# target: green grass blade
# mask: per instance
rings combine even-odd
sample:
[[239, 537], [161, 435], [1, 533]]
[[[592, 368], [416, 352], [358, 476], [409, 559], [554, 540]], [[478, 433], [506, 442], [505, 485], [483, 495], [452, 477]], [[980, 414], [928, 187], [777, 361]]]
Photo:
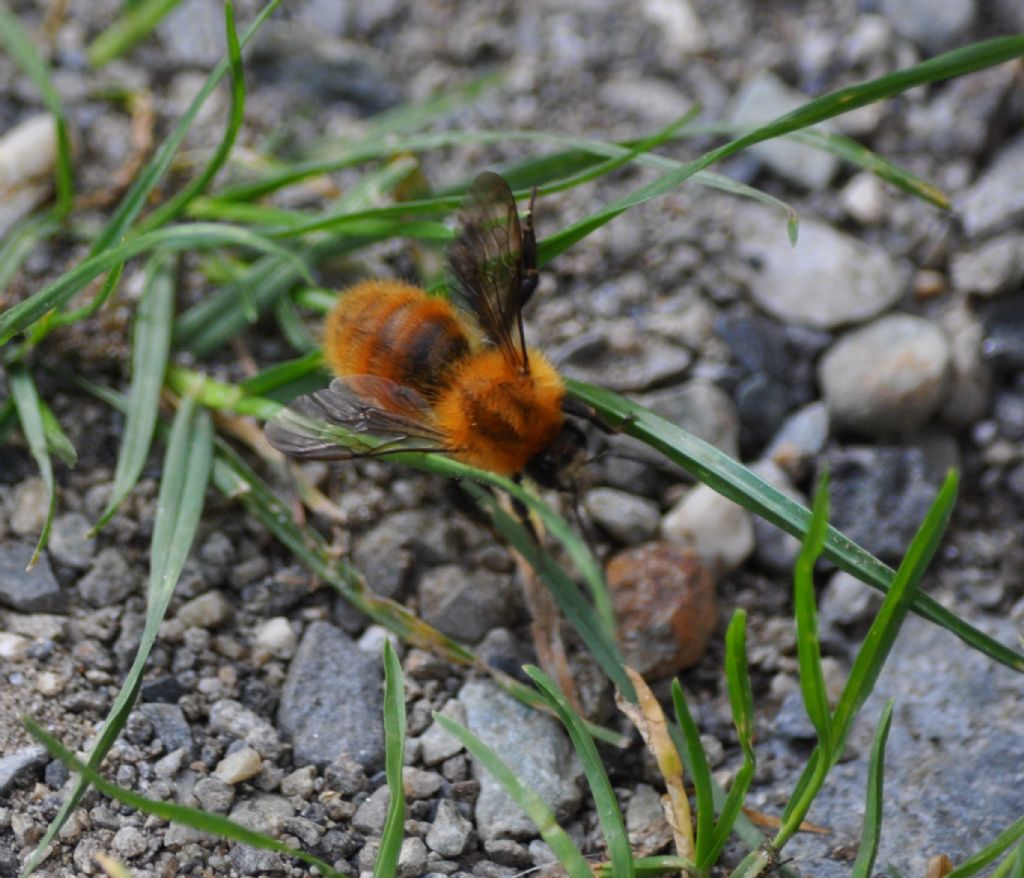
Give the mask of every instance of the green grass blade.
[[566, 619], [584, 642], [596, 662], [627, 699], [635, 701], [635, 691], [624, 669], [624, 661], [613, 636], [605, 627], [593, 608], [587, 602], [574, 582], [523, 526], [504, 511], [489, 492], [468, 481], [462, 486], [490, 516], [493, 524], [501, 535], [534, 569], [548, 588]]
[[305, 324], [296, 306], [294, 296], [281, 296], [273, 307], [275, 320], [283, 338], [295, 351], [304, 355], [318, 351], [319, 345]]
[[551, 259], [625, 211], [665, 194], [706, 167], [757, 143], [802, 129], [874, 102], [892, 97], [920, 85], [964, 75], [1024, 55], [1024, 35], [988, 40], [938, 56], [906, 69], [860, 84], [843, 88], [816, 99], [675, 169], [619, 198], [543, 242], [539, 248], [538, 258], [542, 263]]
[[[810, 511], [787, 497], [743, 466], [720, 451], [618, 394], [583, 382], [567, 379], [566, 384], [570, 395], [593, 406], [605, 421], [655, 449], [717, 491], [801, 540], [810, 526]], [[1024, 672], [1024, 655], [1009, 648], [960, 619], [928, 595], [916, 593], [912, 609], [919, 615], [945, 628], [974, 648], [1012, 669]], [[882, 593], [887, 592], [894, 577], [894, 571], [834, 528], [828, 527], [823, 555], [839, 567]]]
[[886, 704], [882, 712], [877, 725], [869, 761], [869, 772], [863, 825], [861, 839], [856, 859], [851, 870], [851, 878], [871, 878], [877, 853], [881, 831], [883, 810], [884, 772], [885, 748], [891, 723], [894, 702], [891, 698]]
[[831, 759], [824, 759], [820, 748], [814, 751], [796, 786], [783, 814], [783, 824], [775, 838], [776, 849], [780, 849], [798, 829], [827, 774], [842, 753], [857, 714], [870, 694], [892, 647], [912, 602], [920, 581], [946, 530], [957, 495], [958, 477], [951, 472], [916, 534], [853, 663], [847, 682], [832, 717], [832, 736]]
[[543, 695], [566, 729], [583, 766], [594, 801], [609, 854], [612, 878], [634, 878], [633, 858], [621, 811], [613, 789], [594, 742], [584, 722], [550, 678], [537, 667], [527, 666], [525, 671]]
[[51, 79], [49, 68], [32, 39], [11, 11], [6, 0], [0, 0], [0, 41], [11, 58], [32, 81], [41, 94], [45, 105], [54, 118], [57, 138], [57, 156], [55, 182], [57, 197], [56, 215], [61, 218], [71, 210], [73, 198], [72, 150], [62, 101]]
[[810, 527], [796, 562], [794, 572], [794, 606], [797, 628], [797, 641], [800, 682], [807, 714], [818, 735], [819, 746], [825, 755], [825, 761], [830, 763], [832, 735], [831, 715], [822, 667], [814, 587], [814, 567], [823, 549], [829, 512], [828, 485], [827, 476], [822, 476], [813, 504]]
[[592, 874], [586, 861], [569, 836], [558, 823], [551, 809], [538, 794], [524, 785], [497, 754], [466, 728], [435, 711], [434, 718], [447, 732], [460, 741], [471, 754], [499, 782], [506, 793], [528, 816], [535, 824], [543, 840], [547, 843], [571, 878], [592, 878]]
[[90, 533], [95, 533], [106, 524], [136, 483], [147, 459], [158, 418], [160, 394], [168, 361], [175, 294], [176, 260], [166, 255], [157, 255], [150, 260], [146, 270], [143, 293], [138, 305], [133, 334], [131, 387], [129, 393], [130, 403], [124, 427], [110, 498], [106, 507]]
[[93, 39], [87, 50], [87, 58], [92, 68], [100, 68], [130, 50], [144, 40], [162, 19], [178, 4], [181, 0], [140, 0], [135, 4], [127, 7], [123, 14]]
[[131, 238], [118, 246], [110, 247], [84, 260], [74, 268], [0, 315], [0, 344], [5, 344], [17, 333], [25, 329], [51, 309], [62, 307], [94, 278], [138, 255], [153, 250], [177, 251], [206, 249], [219, 246], [247, 248], [274, 255], [291, 266], [298, 274], [313, 283], [312, 277], [302, 259], [270, 240], [246, 228], [223, 224], [193, 223], [166, 227]]
[[111, 296], [119, 284], [123, 271], [124, 263], [118, 263], [111, 268], [107, 275], [99, 292], [88, 304], [68, 312], [51, 312], [46, 318], [33, 326], [30, 334], [31, 344], [37, 344], [57, 326], [68, 325], [90, 317], [97, 313]]
[[[211, 465], [213, 432], [209, 417], [204, 411], [196, 411], [194, 401], [184, 400], [174, 420], [164, 460], [151, 547], [146, 619], [136, 656], [108, 715], [88, 761], [90, 768], [97, 768], [120, 733], [134, 703], [147, 661], [199, 524]], [[26, 874], [34, 869], [61, 828], [86, 791], [87, 781], [80, 776], [25, 866]]]
[[50, 453], [55, 454], [71, 469], [77, 464], [77, 453], [73, 445], [61, 427], [55, 415], [45, 402], [40, 401], [40, 408], [47, 448]]
[[104, 795], [145, 814], [150, 814], [166, 821], [179, 823], [224, 839], [240, 842], [259, 849], [274, 851], [290, 857], [294, 857], [319, 870], [321, 874], [335, 878], [346, 878], [318, 858], [301, 850], [289, 846], [271, 837], [250, 829], [219, 815], [172, 803], [147, 798], [108, 781], [91, 766], [82, 762], [56, 739], [41, 728], [33, 719], [26, 717], [24, 721], [29, 732], [46, 747], [49, 752], [73, 770], [81, 774], [83, 782], [93, 786]]
[[1024, 878], [1024, 843], [1018, 846], [1014, 859], [1012, 869], [1010, 873], [1011, 878]]
[[[980, 851], [952, 871], [946, 878], [968, 878], [975, 875], [1014, 845], [1024, 845], [1024, 817], [1020, 817], [1005, 829], [991, 842]], [[1016, 854], [1018, 864], [1013, 865], [1015, 869], [1021, 869], [1019, 863], [1024, 855], [1020, 849]]]
[[[205, 190], [229, 157], [244, 118], [246, 92], [244, 72], [241, 55], [241, 48], [235, 26], [233, 2], [225, 0], [224, 7], [227, 53], [231, 82], [231, 102], [225, 132], [215, 151], [200, 174], [166, 202], [154, 210], [140, 225], [141, 231], [157, 228], [176, 217], [194, 198]], [[177, 2], [177, 0], [152, 0], [156, 2]]]
[[245, 393], [258, 396], [264, 396], [275, 392], [311, 375], [323, 376], [321, 386], [326, 386], [327, 375], [323, 370], [323, 356], [318, 348], [296, 359], [279, 362], [242, 381], [236, 386]]
[[[230, 61], [225, 57], [215, 67], [185, 113], [149, 161], [142, 169], [92, 246], [90, 256], [100, 253], [122, 238], [145, 204], [150, 194], [169, 170], [174, 157], [200, 110], [230, 67]], [[239, 47], [244, 48], [281, 1], [271, 0], [259, 13], [239, 40]]]
[[703, 870], [709, 867], [708, 858], [713, 840], [714, 824], [714, 796], [710, 768], [700, 738], [700, 733], [690, 713], [680, 682], [677, 677], [672, 683], [671, 694], [677, 722], [685, 741], [685, 754], [681, 751], [680, 756], [686, 756], [685, 764], [694, 783], [696, 809], [695, 857], [698, 869]]
[[51, 210], [25, 218], [6, 233], [0, 246], [0, 290], [6, 290], [23, 263], [38, 243], [51, 237], [62, 227], [57, 212]]
[[56, 488], [51, 461], [47, 447], [47, 438], [41, 404], [34, 382], [28, 372], [22, 368], [12, 368], [8, 375], [9, 388], [16, 408], [22, 431], [48, 494], [48, 504], [45, 520], [27, 569], [31, 569], [37, 562], [40, 554], [47, 544], [56, 506]]
[[387, 783], [390, 795], [388, 811], [373, 872], [373, 878], [393, 878], [396, 872], [404, 834], [405, 800], [402, 773], [405, 746], [406, 724], [403, 675], [401, 665], [390, 640], [385, 640], [384, 647], [385, 680], [384, 717]]
[[746, 612], [736, 609], [730, 622], [726, 637], [726, 676], [729, 698], [739, 743], [743, 754], [743, 763], [738, 771], [721, 810], [707, 857], [707, 864], [714, 863], [720, 854], [739, 816], [756, 768], [756, 759], [752, 744], [754, 727], [753, 702], [746, 655], [745, 639], [746, 631]]

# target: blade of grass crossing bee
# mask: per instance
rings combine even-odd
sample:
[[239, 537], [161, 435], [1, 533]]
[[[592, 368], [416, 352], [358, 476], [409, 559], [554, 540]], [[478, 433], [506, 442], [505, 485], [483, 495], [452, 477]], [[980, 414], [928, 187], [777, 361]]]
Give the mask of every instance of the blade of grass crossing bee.
[[[121, 731], [135, 700], [149, 654], [154, 643], [199, 524], [211, 465], [213, 432], [209, 417], [204, 411], [196, 411], [194, 401], [185, 398], [175, 417], [164, 460], [151, 545], [146, 620], [134, 661], [108, 715], [88, 761], [90, 768], [98, 767]], [[86, 791], [87, 781], [80, 777], [25, 866], [26, 873], [33, 870]]]
[[373, 872], [373, 878], [393, 878], [396, 872], [404, 834], [405, 798], [402, 776], [406, 729], [403, 674], [400, 662], [390, 641], [385, 639], [384, 650], [385, 682], [384, 715], [387, 784], [390, 794], [388, 811]]
[[[567, 389], [572, 396], [591, 405], [604, 420], [662, 453], [717, 491], [801, 540], [809, 527], [810, 512], [740, 464], [709, 444], [689, 434], [646, 409], [608, 390], [566, 378]], [[926, 594], [917, 593], [912, 609], [919, 615], [945, 628], [976, 649], [1015, 670], [1024, 672], [1024, 655], [1009, 648], [965, 622]], [[870, 586], [884, 593], [890, 588], [894, 571], [831, 526], [827, 530], [824, 552], [825, 557]]]
[[39, 470], [40, 476], [48, 495], [47, 510], [41, 531], [27, 569], [31, 569], [37, 562], [40, 554], [47, 544], [56, 506], [56, 488], [51, 461], [47, 447], [47, 440], [40, 400], [34, 382], [26, 370], [20, 367], [9, 370], [8, 380], [12, 398], [15, 405], [23, 434]]
[[869, 761], [869, 772], [861, 839], [856, 859], [851, 870], [851, 878], [871, 878], [877, 853], [881, 832], [883, 808], [884, 774], [885, 748], [891, 724], [894, 702], [891, 698], [886, 704], [881, 714], [877, 725]]
[[106, 524], [136, 483], [148, 456], [158, 418], [160, 393], [168, 361], [175, 292], [176, 259], [166, 254], [158, 254], [149, 260], [145, 273], [143, 293], [137, 309], [133, 331], [131, 387], [129, 393], [130, 404], [125, 423], [109, 502], [91, 532], [96, 532]]

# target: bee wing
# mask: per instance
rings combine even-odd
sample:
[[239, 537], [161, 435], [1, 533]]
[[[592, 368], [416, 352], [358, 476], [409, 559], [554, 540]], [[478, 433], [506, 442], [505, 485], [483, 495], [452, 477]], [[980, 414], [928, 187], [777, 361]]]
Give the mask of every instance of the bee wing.
[[[475, 315], [483, 332], [519, 367], [528, 367], [521, 313], [526, 268], [524, 264], [524, 239], [515, 199], [507, 181], [496, 173], [486, 172], [477, 176], [469, 190], [458, 213], [458, 234], [447, 249], [448, 268], [456, 283], [456, 293], [464, 307]], [[531, 233], [525, 247], [528, 258], [533, 259], [535, 247]]]
[[[297, 398], [273, 417], [265, 426], [265, 434], [271, 445], [290, 456], [302, 459], [340, 460], [383, 453], [406, 449], [401, 443], [413, 439], [417, 450], [444, 450], [444, 435], [434, 426], [432, 411], [424, 399], [412, 389], [375, 376], [360, 375], [334, 379], [328, 388]], [[366, 442], [361, 435], [371, 436], [381, 442]]]

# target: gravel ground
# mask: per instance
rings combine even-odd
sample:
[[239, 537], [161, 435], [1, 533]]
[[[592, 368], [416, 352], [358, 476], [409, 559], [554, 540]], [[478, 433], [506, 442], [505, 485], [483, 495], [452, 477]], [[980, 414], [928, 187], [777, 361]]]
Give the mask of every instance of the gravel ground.
[[[529, 315], [530, 334], [565, 372], [627, 393], [749, 463], [786, 492], [803, 499], [824, 465], [832, 475], [834, 523], [888, 562], [897, 561], [950, 465], [963, 470], [963, 491], [951, 532], [924, 587], [945, 604], [1011, 646], [1024, 623], [1024, 197], [1024, 76], [1019, 62], [911, 93], [835, 120], [834, 127], [947, 190], [956, 209], [946, 214], [802, 145], [774, 142], [731, 159], [717, 170], [786, 199], [801, 215], [799, 246], [791, 250], [780, 213], [694, 182], [619, 219], [558, 258], [546, 271]], [[923, 0], [814, 3], [689, 0], [346, 4], [312, 0], [275, 15], [247, 56], [249, 96], [239, 147], [299, 156], [321, 137], [358, 132], [367, 116], [501, 67], [505, 81], [443, 124], [466, 129], [535, 128], [612, 140], [656, 131], [699, 103], [707, 120], [760, 120], [788, 110], [796, 102], [988, 36], [1024, 30], [1024, 14], [1013, 0], [947, 2], [940, 13]], [[261, 527], [211, 490], [201, 531], [152, 657], [137, 709], [104, 765], [109, 777], [148, 796], [200, 806], [277, 835], [353, 873], [371, 871], [385, 814], [380, 655], [385, 635], [316, 583]], [[30, 576], [22, 572], [42, 522], [46, 496], [27, 451], [16, 441], [0, 447], [0, 872], [13, 876], [58, 809], [69, 775], [28, 737], [17, 718], [29, 713], [74, 749], [89, 747], [138, 646], [159, 465], [155, 454], [134, 493], [98, 538], [82, 536], [108, 499], [122, 421], [105, 407], [39, 372], [40, 388], [80, 453], [75, 470], [59, 465], [60, 506], [48, 552]], [[751, 806], [779, 814], [813, 738], [799, 700], [788, 581], [795, 543], [631, 448], [635, 459], [605, 458], [588, 467], [582, 500], [602, 554], [630, 553], [613, 579], [650, 563], [655, 582], [680, 575], [679, 586], [619, 607], [632, 660], [654, 676], [698, 660], [678, 642], [708, 639], [707, 654], [682, 675], [716, 772], [727, 781], [740, 763], [721, 678], [723, 629], [734, 607], [747, 609], [760, 761]], [[928, 857], [946, 852], [958, 863], [1024, 812], [1024, 680], [921, 621], [912, 620], [811, 819], [830, 834], [799, 836], [787, 850], [793, 869], [818, 876], [846, 875], [857, 848], [869, 738], [884, 697], [896, 698], [880, 865], [919, 875]], [[551, 851], [430, 715], [439, 709], [493, 742], [552, 806], [587, 853], [600, 855], [599, 829], [566, 738], [555, 723], [418, 649], [404, 652], [410, 739], [405, 780], [410, 806], [399, 874], [454, 873], [499, 878], [550, 862]], [[505, 669], [534, 658], [514, 563], [440, 482], [377, 462], [311, 470], [344, 516], [334, 533], [377, 592], [412, 604], [424, 618]], [[214, 0], [185, 0], [135, 52], [94, 73], [83, 50], [121, 7], [106, 0], [72, 8], [49, 42], [57, 84], [74, 122], [78, 190], [103, 194], [139, 148], [128, 109], [109, 95], [125, 89], [149, 95], [159, 143], [222, 54], [221, 12]], [[98, 875], [95, 852], [117, 856], [139, 876], [306, 874], [294, 863], [148, 818], [89, 794], [37, 874]], [[53, 335], [36, 357], [124, 387], [129, 322], [143, 269], [129, 265], [118, 301], [93, 320]], [[827, 682], [837, 692], [877, 600], [843, 573], [825, 572], [820, 602]], [[607, 756], [637, 846], [664, 838], [652, 767], [637, 748]], [[538, 203], [539, 235], [549, 235], [647, 178], [626, 169], [597, 184]], [[442, 149], [422, 157], [425, 176], [439, 186], [535, 152], [530, 144]], [[72, 266], [84, 250], [65, 241], [40, 247], [5, 296], [14, 301]], [[7, 57], [0, 57], [0, 130], [40, 113], [38, 94]], [[242, 346], [202, 364], [220, 377], [240, 378], [248, 355], [265, 365], [289, 355], [283, 343], [256, 326]], [[412, 246], [397, 241], [322, 278], [329, 285], [367, 274], [412, 274]], [[624, 729], [591, 662], [573, 658], [583, 701], [598, 720]], [[184, 147], [193, 156], [218, 141], [228, 98], [222, 90], [207, 104]], [[179, 281], [181, 309], [208, 292], [190, 256]], [[33, 31], [45, 24], [35, 3], [13, 7]], [[711, 140], [673, 144], [665, 154], [688, 159]], [[248, 1], [237, 3], [241, 23], [256, 13]]]

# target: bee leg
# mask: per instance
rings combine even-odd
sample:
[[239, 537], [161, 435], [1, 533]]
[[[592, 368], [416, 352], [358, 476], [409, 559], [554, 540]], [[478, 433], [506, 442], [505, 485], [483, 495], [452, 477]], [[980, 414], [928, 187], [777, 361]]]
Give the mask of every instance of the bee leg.
[[612, 425], [606, 420], [591, 406], [575, 398], [567, 396], [563, 399], [562, 408], [564, 413], [584, 420], [592, 424], [607, 435], [615, 435], [621, 433], [630, 419], [628, 418], [619, 426]]
[[537, 250], [535, 233], [533, 221], [533, 212], [537, 189], [533, 186], [529, 207], [523, 223], [521, 252], [523, 269], [523, 277], [520, 289], [520, 307], [525, 306], [537, 288], [539, 280], [537, 265]]

